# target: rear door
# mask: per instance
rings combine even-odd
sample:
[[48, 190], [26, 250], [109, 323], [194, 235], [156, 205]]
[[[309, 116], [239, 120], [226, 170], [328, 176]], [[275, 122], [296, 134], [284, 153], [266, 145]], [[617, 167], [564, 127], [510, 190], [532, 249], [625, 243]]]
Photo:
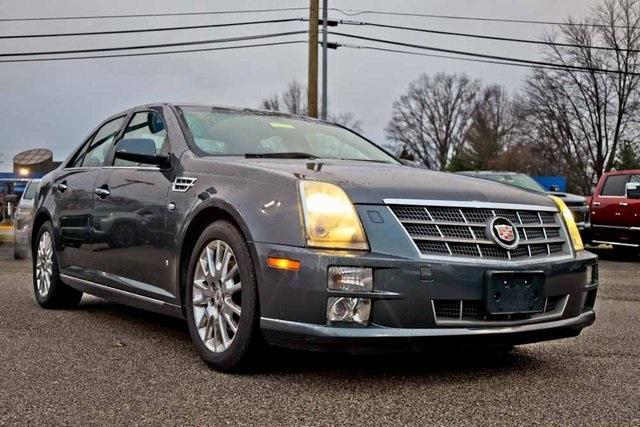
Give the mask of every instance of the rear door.
[[[166, 230], [168, 192], [172, 181], [172, 169], [140, 164], [113, 158], [117, 141], [112, 151], [110, 165], [104, 168], [94, 186], [102, 193], [95, 198], [94, 221], [94, 257], [97, 276], [93, 280], [116, 288], [171, 302], [174, 298], [169, 270], [170, 251], [168, 243], [171, 239]], [[171, 149], [161, 108], [135, 111], [129, 119], [120, 139], [141, 138], [153, 139], [156, 144], [156, 151], [169, 154]]]
[[619, 235], [624, 226], [623, 225], [622, 210], [626, 201], [626, 195], [625, 186], [630, 176], [623, 174], [612, 174], [606, 176], [603, 184], [598, 189], [594, 195], [592, 203], [591, 220], [594, 240], [607, 241], [615, 241], [619, 240]]
[[110, 147], [124, 122], [124, 117], [118, 117], [103, 124], [88, 140], [83, 148], [70, 163], [56, 178], [53, 184], [53, 195], [55, 203], [55, 209], [54, 216], [57, 220], [59, 233], [57, 237], [59, 248], [59, 264], [62, 272], [76, 276], [87, 278], [92, 267], [91, 239], [92, 215], [95, 183], [100, 173], [100, 169], [108, 157]]

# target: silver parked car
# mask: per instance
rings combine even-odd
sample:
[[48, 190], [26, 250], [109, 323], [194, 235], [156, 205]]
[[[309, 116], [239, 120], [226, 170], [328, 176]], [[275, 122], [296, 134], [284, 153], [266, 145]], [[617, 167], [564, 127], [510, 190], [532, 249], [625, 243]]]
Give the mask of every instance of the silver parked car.
[[14, 259], [21, 259], [29, 257], [31, 252], [29, 246], [33, 215], [34, 199], [40, 179], [33, 179], [28, 182], [26, 186], [23, 194], [17, 206], [13, 219], [13, 224], [15, 232], [14, 255]]

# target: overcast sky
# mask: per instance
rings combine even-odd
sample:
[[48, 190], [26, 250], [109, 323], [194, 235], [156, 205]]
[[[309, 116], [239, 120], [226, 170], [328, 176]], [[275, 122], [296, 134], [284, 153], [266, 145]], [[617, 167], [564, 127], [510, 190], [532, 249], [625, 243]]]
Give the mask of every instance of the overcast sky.
[[[57, 160], [64, 159], [103, 118], [134, 105], [160, 101], [178, 101], [256, 107], [262, 99], [284, 89], [290, 80], [306, 83], [307, 46], [300, 45], [157, 56], [30, 63], [0, 63], [0, 152], [5, 156], [0, 171], [10, 170], [13, 155], [25, 149], [46, 147], [52, 149]], [[334, 112], [353, 112], [361, 122], [365, 135], [380, 143], [385, 143], [384, 128], [390, 116], [392, 103], [407, 87], [408, 83], [422, 73], [465, 72], [488, 83], [500, 83], [512, 91], [518, 89], [527, 73], [526, 69], [461, 61], [342, 48], [329, 54], [329, 109]], [[561, 21], [568, 16], [583, 17], [599, 0], [330, 0], [330, 7], [351, 9]], [[20, 17], [185, 12], [307, 6], [309, 2], [301, 0], [218, 0], [214, 1], [128, 0], [99, 1], [95, 0], [0, 0], [0, 18]], [[306, 22], [284, 24], [140, 34], [16, 40], [0, 40], [0, 52], [76, 49], [200, 40], [306, 29]], [[121, 19], [21, 22], [1, 22], [0, 35], [176, 26], [288, 17], [303, 17], [307, 13], [301, 11], [257, 14]], [[539, 48], [527, 45], [503, 43], [362, 27], [340, 26], [339, 31], [398, 41], [525, 58], [539, 58]], [[536, 38], [552, 28], [543, 26], [368, 15], [348, 17], [333, 11], [329, 17], [414, 26], [428, 28], [530, 38]], [[368, 42], [342, 40], [356, 45]], [[304, 35], [281, 39], [301, 39]]]

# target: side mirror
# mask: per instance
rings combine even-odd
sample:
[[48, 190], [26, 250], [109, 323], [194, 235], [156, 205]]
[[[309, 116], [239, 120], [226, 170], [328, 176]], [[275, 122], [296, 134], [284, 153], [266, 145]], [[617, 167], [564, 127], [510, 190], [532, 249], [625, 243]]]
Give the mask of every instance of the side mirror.
[[421, 168], [424, 167], [422, 164], [416, 161], [407, 159], [400, 159], [400, 161], [403, 165], [417, 168]]
[[640, 199], [640, 183], [631, 182], [626, 184], [626, 197], [629, 199]]
[[116, 158], [142, 164], [149, 164], [162, 166], [166, 164], [169, 159], [167, 155], [157, 153], [156, 150], [155, 143], [152, 139], [144, 138], [138, 138], [134, 139], [123, 139], [117, 143], [115, 155]]

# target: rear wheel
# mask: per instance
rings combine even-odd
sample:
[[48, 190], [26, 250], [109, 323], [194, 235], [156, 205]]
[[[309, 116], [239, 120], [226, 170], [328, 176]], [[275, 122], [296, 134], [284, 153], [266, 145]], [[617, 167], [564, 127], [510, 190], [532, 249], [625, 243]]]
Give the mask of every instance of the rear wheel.
[[219, 221], [211, 225], [204, 230], [195, 246], [191, 257], [187, 276], [185, 305], [190, 335], [202, 359], [213, 368], [223, 371], [235, 371], [245, 366], [255, 351], [259, 341], [258, 304], [258, 294], [253, 266], [248, 248], [241, 233], [231, 224], [225, 221]]
[[35, 249], [33, 256], [33, 286], [36, 299], [40, 306], [44, 308], [68, 308], [75, 307], [80, 301], [82, 296], [82, 292], [76, 290], [63, 283], [60, 277], [55, 250], [55, 246], [53, 238], [53, 228], [50, 222], [45, 222], [38, 231]]

